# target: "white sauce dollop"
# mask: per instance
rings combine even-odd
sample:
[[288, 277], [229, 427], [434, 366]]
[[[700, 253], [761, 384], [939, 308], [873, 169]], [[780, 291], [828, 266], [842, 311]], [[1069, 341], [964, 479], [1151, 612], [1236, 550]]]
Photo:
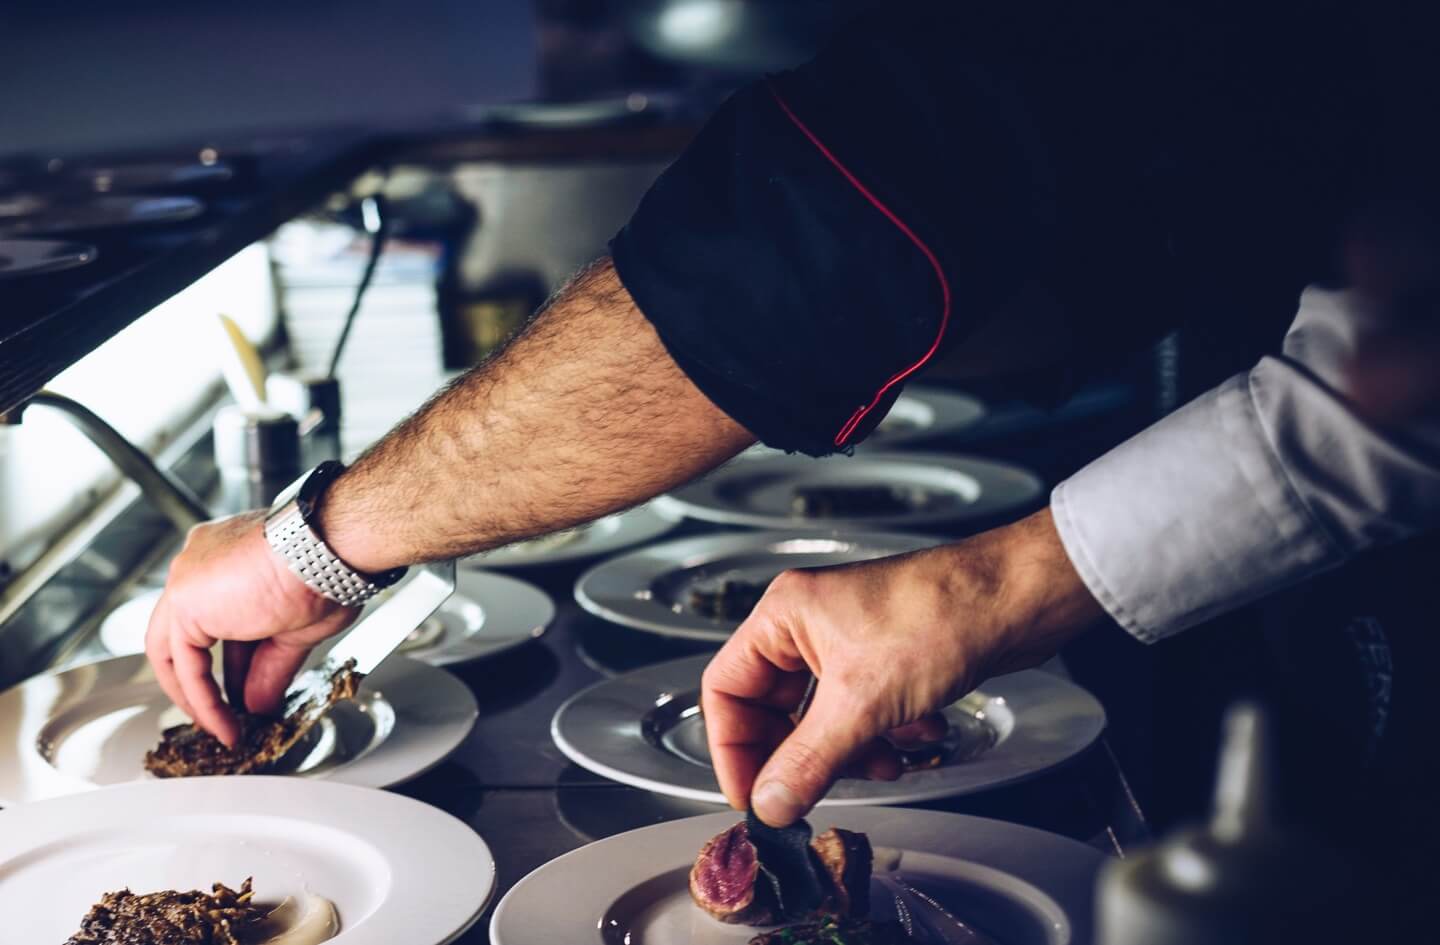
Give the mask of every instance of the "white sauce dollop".
[[292, 897], [286, 899], [267, 916], [261, 932], [269, 936], [258, 940], [255, 945], [318, 945], [334, 937], [340, 931], [340, 924], [334, 904], [329, 900], [308, 892], [300, 900]]

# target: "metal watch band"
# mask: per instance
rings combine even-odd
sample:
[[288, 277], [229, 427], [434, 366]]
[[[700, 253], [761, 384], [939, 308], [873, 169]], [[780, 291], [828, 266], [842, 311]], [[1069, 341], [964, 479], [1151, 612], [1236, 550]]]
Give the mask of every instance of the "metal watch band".
[[377, 594], [384, 587], [345, 564], [308, 525], [297, 502], [292, 499], [267, 516], [264, 529], [265, 536], [271, 548], [284, 559], [289, 569], [314, 591], [343, 606], [359, 606]]

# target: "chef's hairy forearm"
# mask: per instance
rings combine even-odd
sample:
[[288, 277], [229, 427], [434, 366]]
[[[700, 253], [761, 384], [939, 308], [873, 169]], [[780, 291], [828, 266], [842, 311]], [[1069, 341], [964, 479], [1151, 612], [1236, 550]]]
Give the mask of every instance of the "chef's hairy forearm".
[[607, 258], [579, 273], [504, 349], [450, 385], [368, 451], [332, 485], [321, 503], [320, 528], [326, 540], [351, 567], [374, 572], [405, 564], [459, 556], [578, 524], [646, 500], [719, 464], [753, 442], [753, 436], [713, 405], [671, 360], [659, 338], [622, 285]]

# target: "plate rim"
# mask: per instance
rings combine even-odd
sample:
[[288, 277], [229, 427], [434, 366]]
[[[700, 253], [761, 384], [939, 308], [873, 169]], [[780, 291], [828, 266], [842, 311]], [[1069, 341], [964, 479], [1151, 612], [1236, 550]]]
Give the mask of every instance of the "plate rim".
[[[531, 582], [506, 574], [475, 568], [468, 568], [457, 573], [456, 595], [463, 596], [483, 609], [480, 630], [456, 644], [445, 647], [412, 651], [404, 655], [438, 668], [499, 656], [543, 637], [554, 623], [559, 611], [550, 593]], [[507, 593], [529, 599], [528, 603], [534, 605], [535, 619], [520, 620], [515, 618], [508, 608], [498, 608], [494, 602], [487, 604], [480, 595], [465, 592], [465, 583], [487, 583], [508, 588]], [[466, 647], [474, 638], [483, 634], [497, 612], [504, 615], [500, 619], [506, 629], [503, 642], [489, 637], [490, 647], [481, 649], [476, 646]]]
[[[877, 450], [856, 452], [855, 456], [816, 458], [795, 454], [776, 454], [738, 458], [653, 500], [668, 513], [714, 524], [767, 529], [826, 530], [859, 528], [874, 530], [955, 526], [1017, 510], [1045, 494], [1045, 479], [1029, 467], [1008, 461], [966, 453]], [[701, 501], [704, 494], [741, 471], [752, 470], [761, 465], [797, 469], [824, 462], [872, 464], [891, 463], [933, 469], [964, 475], [982, 481], [1007, 473], [1024, 484], [1025, 494], [990, 505], [980, 503], [961, 505], [948, 512], [919, 514], [913, 510], [904, 514], [859, 517], [799, 518], [724, 508]]]
[[[1103, 706], [1091, 691], [1068, 679], [1041, 669], [1029, 669], [989, 679], [972, 691], [984, 691], [988, 686], [993, 697], [1012, 699], [1018, 695], [1054, 703], [1060, 695], [1076, 704], [1077, 718], [1089, 724], [1084, 733], [1055, 751], [1058, 757], [1038, 765], [968, 784], [940, 781], [926, 786], [900, 789], [903, 779], [892, 782], [857, 780], [859, 796], [822, 799], [817, 806], [828, 809], [867, 806], [885, 806], [920, 803], [986, 792], [1041, 777], [1077, 760], [1098, 741], [1109, 723]], [[728, 803], [717, 786], [712, 790], [672, 784], [636, 774], [586, 753], [564, 732], [564, 718], [585, 700], [632, 683], [647, 674], [661, 676], [673, 672], [677, 677], [693, 673], [695, 685], [712, 654], [699, 654], [653, 664], [621, 675], [597, 681], [564, 701], [551, 717], [550, 737], [562, 754], [577, 766], [612, 781], [660, 795], [716, 804]], [[1012, 736], [985, 754], [994, 756], [1008, 741], [1013, 749], [1024, 742], [1011, 742]], [[965, 772], [964, 764], [941, 770]], [[1025, 723], [1017, 715], [1016, 728]], [[1038, 694], [1024, 691], [1038, 687]], [[629, 724], [626, 719], [615, 724]], [[679, 759], [676, 764], [690, 764]]]
[[[593, 588], [586, 588], [610, 572], [629, 566], [636, 566], [647, 557], [667, 553], [684, 554], [692, 547], [718, 543], [737, 543], [737, 550], [742, 550], [749, 544], [766, 544], [790, 540], [809, 541], [831, 538], [838, 541], [883, 540], [906, 546], [892, 553], [897, 555], [940, 545], [952, 540], [919, 532], [900, 532], [875, 529], [858, 531], [766, 530], [723, 531], [689, 536], [644, 546], [609, 558], [582, 572], [575, 581], [573, 592], [576, 602], [588, 613], [603, 620], [633, 629], [672, 638], [723, 644], [739, 625], [710, 627], [682, 626], [636, 616], [617, 610], [593, 595]], [[652, 578], [665, 572], [658, 570]]]
[[462, 558], [457, 562], [463, 570], [514, 569], [547, 566], [583, 560], [610, 554], [654, 541], [668, 534], [681, 524], [682, 519], [664, 512], [652, 501], [624, 511], [601, 517], [596, 522], [606, 519], [646, 520], [648, 527], [622, 542], [586, 545], [583, 539], [538, 555], [521, 555], [517, 550], [514, 557], [507, 557], [505, 553], [516, 545], [504, 546], [491, 552]]
[[0, 233], [0, 246], [6, 243], [22, 243], [41, 247], [48, 246], [53, 254], [44, 262], [20, 270], [10, 269], [0, 269], [0, 281], [50, 274], [65, 271], [92, 263], [99, 257], [99, 250], [92, 244], [74, 240], [19, 236], [7, 237]]
[[[1093, 920], [1093, 882], [1106, 858], [1103, 853], [1077, 840], [1026, 825], [965, 814], [899, 807], [848, 807], [839, 825], [871, 833], [887, 829], [885, 824], [911, 822], [919, 842], [902, 848], [982, 865], [1010, 875], [1040, 890], [1060, 905], [1075, 934], [1070, 945], [1086, 945]], [[705, 841], [743, 816], [729, 810], [645, 826], [594, 841], [544, 863], [519, 880], [501, 897], [492, 914], [488, 930], [490, 945], [542, 945], [536, 936], [520, 937], [502, 928], [514, 908], [528, 896], [544, 874], [596, 856], [605, 861], [605, 847], [629, 843], [637, 846], [664, 833], [676, 833], [676, 844], [682, 837], [693, 839], [696, 853]], [[668, 863], [655, 867], [655, 872], [638, 878], [627, 875], [636, 871], [615, 866], [591, 875], [603, 876], [608, 887], [632, 881], [630, 887], [608, 891], [593, 882], [573, 894], [586, 900], [577, 907], [588, 910], [590, 901], [606, 895], [605, 908], [641, 882], [686, 865]], [[1049, 881], [1051, 873], [1076, 873], [1067, 879], [1075, 888], [1057, 891]], [[970, 843], [993, 857], [988, 861], [954, 851]], [[580, 921], [593, 930], [600, 915], [585, 915]], [[941, 836], [956, 838], [941, 849]], [[1010, 842], [996, 843], [999, 837], [1014, 837]], [[571, 936], [571, 945], [581, 945], [578, 936]], [[881, 837], [877, 845], [894, 846]], [[1040, 847], [1045, 855], [1029, 855]], [[993, 858], [1011, 861], [997, 865]], [[589, 940], [600, 945], [599, 936]]]

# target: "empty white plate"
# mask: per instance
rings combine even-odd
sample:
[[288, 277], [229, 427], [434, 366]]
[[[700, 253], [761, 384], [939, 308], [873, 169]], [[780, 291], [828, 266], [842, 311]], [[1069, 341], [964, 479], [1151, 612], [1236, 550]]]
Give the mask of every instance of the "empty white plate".
[[783, 570], [837, 565], [885, 557], [933, 546], [943, 540], [922, 535], [863, 532], [834, 535], [803, 531], [747, 531], [705, 535], [648, 546], [601, 563], [577, 579], [575, 598], [587, 611], [612, 622], [666, 636], [723, 643], [745, 616], [741, 612], [716, 616], [697, 608], [697, 594], [712, 600], [723, 586], [747, 585], [752, 595]]
[[[1030, 670], [993, 678], [946, 710], [950, 727], [939, 766], [907, 772], [894, 782], [840, 778], [819, 804], [828, 807], [916, 803], [978, 792], [1028, 779], [1065, 762], [1089, 747], [1104, 729], [1106, 717], [1102, 706], [1089, 692], [1048, 671]], [[574, 763], [611, 780], [664, 795], [720, 804], [726, 803], [714, 775], [699, 706], [700, 677], [710, 658], [704, 654], [649, 666], [591, 686], [567, 700], [552, 718], [551, 733], [556, 745]]]
[[314, 894], [334, 903], [341, 926], [334, 945], [445, 945], [477, 921], [495, 887], [495, 864], [487, 845], [466, 824], [435, 808], [399, 795], [349, 786], [273, 777], [160, 780], [52, 800], [0, 812], [0, 903], [7, 943], [60, 943], [76, 932], [89, 909], [107, 891], [208, 890], [215, 881], [236, 888], [249, 876], [261, 904]]
[[[873, 452], [850, 456], [836, 456], [818, 459], [800, 455], [743, 456], [655, 501], [662, 510], [710, 522], [761, 528], [917, 528], [957, 524], [990, 518], [1021, 509], [1043, 495], [1043, 483], [1035, 474], [1012, 464], [980, 458], [936, 453], [893, 453]], [[793, 508], [798, 494], [815, 489], [840, 490], [891, 490], [893, 502], [870, 512], [818, 515], [801, 514]]]
[[[872, 845], [899, 852], [893, 873], [927, 894], [960, 919], [1004, 945], [1089, 945], [1092, 939], [1092, 902], [1095, 879], [1104, 858], [1100, 853], [1071, 839], [1010, 823], [949, 813], [893, 808], [850, 808], [808, 818], [818, 833], [831, 825], [866, 833]], [[703, 843], [741, 818], [733, 811], [658, 824], [599, 841], [557, 859], [531, 873], [504, 896], [490, 921], [491, 945], [744, 945], [757, 930], [718, 922], [693, 905], [687, 887], [688, 872]], [[872, 882], [872, 917], [893, 918], [893, 900], [883, 885]]]
[[[187, 720], [162, 692], [145, 657], [133, 654], [34, 677], [0, 694], [0, 805], [10, 805], [140, 780], [158, 780], [143, 769], [144, 755], [159, 743], [163, 729]], [[399, 656], [388, 659], [364, 681], [358, 699], [337, 705], [307, 739], [310, 749], [295, 773], [302, 778], [321, 778], [370, 787], [384, 787], [409, 779], [438, 764], [466, 738], [479, 712], [469, 688], [445, 671]]]
[[576, 528], [531, 540], [519, 542], [461, 560], [462, 567], [489, 568], [523, 567], [555, 564], [595, 557], [654, 540], [674, 529], [680, 522], [679, 516], [662, 514], [649, 504], [608, 516]]

